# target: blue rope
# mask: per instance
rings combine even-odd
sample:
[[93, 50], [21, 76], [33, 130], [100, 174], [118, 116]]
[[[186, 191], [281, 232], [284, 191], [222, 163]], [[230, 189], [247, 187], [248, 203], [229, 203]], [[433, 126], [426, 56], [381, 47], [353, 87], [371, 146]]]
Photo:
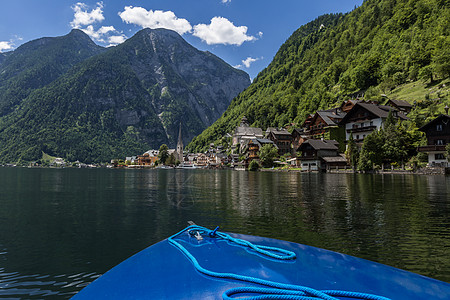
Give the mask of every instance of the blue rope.
[[245, 240], [234, 238], [224, 233], [217, 231], [218, 227], [213, 231], [197, 225], [192, 225], [168, 238], [168, 242], [173, 245], [186, 255], [198, 271], [206, 275], [218, 278], [232, 279], [265, 286], [271, 288], [249, 287], [234, 288], [224, 292], [223, 299], [236, 299], [231, 296], [241, 294], [259, 294], [259, 296], [255, 296], [244, 298], [248, 300], [271, 299], [314, 300], [318, 299], [331, 300], [339, 300], [335, 297], [340, 297], [369, 300], [391, 300], [388, 298], [370, 294], [355, 292], [328, 290], [321, 291], [306, 287], [297, 285], [275, 282], [258, 278], [230, 273], [221, 273], [208, 270], [202, 267], [194, 256], [183, 246], [175, 240], [177, 236], [187, 231], [190, 235], [203, 234], [230, 241], [239, 245], [249, 247], [258, 253], [268, 256], [268, 257], [283, 260], [291, 260], [296, 258], [295, 253], [284, 249], [259, 245], [255, 245]]

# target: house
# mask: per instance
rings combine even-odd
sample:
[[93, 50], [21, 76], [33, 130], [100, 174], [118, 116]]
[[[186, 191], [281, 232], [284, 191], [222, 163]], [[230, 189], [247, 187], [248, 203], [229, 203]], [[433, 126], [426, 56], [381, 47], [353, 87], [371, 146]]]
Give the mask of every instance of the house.
[[291, 134], [292, 136], [292, 147], [295, 153], [295, 149], [299, 149], [298, 148], [302, 143], [308, 139], [308, 136], [304, 133], [304, 129], [296, 128], [295, 127]]
[[361, 100], [348, 100], [346, 101], [345, 101], [341, 104], [340, 109], [343, 113], [347, 113], [348, 112], [352, 109], [355, 104], [361, 102]]
[[[235, 130], [232, 140], [232, 145], [235, 149], [238, 145], [240, 145], [244, 144], [244, 141], [253, 139], [257, 138], [261, 139], [264, 138], [263, 132], [261, 128], [251, 127], [249, 126], [247, 118], [244, 116], [240, 124]], [[242, 151], [242, 146], [237, 150], [240, 152]]]
[[258, 160], [260, 159], [259, 154], [260, 149], [266, 144], [270, 144], [277, 148], [277, 146], [272, 140], [266, 139], [253, 139], [248, 141], [247, 146], [247, 153], [248, 155], [246, 159], [246, 164], [248, 164], [253, 160]]
[[445, 154], [446, 150], [446, 145], [450, 144], [450, 115], [440, 115], [438, 117], [421, 127], [419, 130], [425, 133], [427, 140], [427, 145], [418, 147], [418, 152], [423, 152], [428, 154], [428, 160], [429, 166], [447, 166], [447, 159]]
[[392, 100], [390, 98], [386, 104], [402, 112], [406, 115], [407, 114], [411, 111], [412, 107], [412, 106], [409, 102], [402, 100]]
[[[304, 134], [310, 139], [320, 139], [335, 140], [344, 146], [345, 138], [345, 130], [343, 127], [339, 127], [339, 122], [345, 117], [346, 113], [339, 108], [333, 108], [333, 109], [317, 111], [317, 112], [306, 120], [303, 124], [304, 130]], [[345, 151], [342, 148], [341, 151]]]
[[292, 152], [291, 144], [292, 142], [292, 136], [290, 132], [283, 128], [280, 128], [268, 127], [266, 131], [266, 139], [273, 141], [273, 143], [277, 146], [279, 155], [291, 154]]
[[301, 152], [301, 154], [298, 158], [301, 164], [302, 170], [311, 171], [323, 171], [329, 169], [333, 167], [344, 167], [347, 165], [347, 161], [344, 156], [340, 155], [338, 151], [338, 145], [337, 141], [331, 140], [327, 140], [309, 139], [302, 143], [296, 152]]
[[158, 160], [159, 151], [157, 150], [149, 150], [142, 155], [138, 155], [136, 160], [135, 158], [134, 162], [138, 164], [136, 165], [143, 166], [154, 166], [156, 161]]
[[355, 104], [352, 108], [344, 117], [340, 122], [339, 125], [345, 128], [345, 139], [347, 142], [352, 134], [355, 143], [361, 144], [366, 136], [373, 132], [382, 128], [391, 110], [395, 119], [406, 120], [408, 119], [403, 113], [399, 112], [394, 108], [390, 106], [380, 105], [372, 103], [362, 102], [362, 101]]

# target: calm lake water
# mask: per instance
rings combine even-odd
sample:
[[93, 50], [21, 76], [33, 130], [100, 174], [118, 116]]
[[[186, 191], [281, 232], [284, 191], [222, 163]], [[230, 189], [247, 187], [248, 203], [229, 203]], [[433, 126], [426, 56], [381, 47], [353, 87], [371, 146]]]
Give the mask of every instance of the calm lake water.
[[0, 298], [51, 299], [69, 298], [109, 269], [130, 256], [186, 227], [189, 220], [210, 228], [220, 225], [222, 230], [281, 239], [328, 249], [387, 264], [445, 281], [450, 283], [450, 177], [408, 175], [320, 174], [190, 170], [27, 169], [17, 168], [0, 168]]

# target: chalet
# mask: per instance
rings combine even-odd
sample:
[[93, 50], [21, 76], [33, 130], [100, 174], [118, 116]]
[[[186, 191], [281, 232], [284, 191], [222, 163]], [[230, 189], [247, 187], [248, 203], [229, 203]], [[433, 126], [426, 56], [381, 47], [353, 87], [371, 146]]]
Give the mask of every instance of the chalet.
[[149, 150], [142, 155], [138, 155], [136, 161], [135, 159], [135, 163], [137, 163], [137, 165], [144, 166], [153, 166], [158, 159], [159, 151], [157, 150]]
[[297, 152], [301, 152], [299, 159], [301, 163], [302, 170], [311, 171], [325, 170], [331, 168], [331, 167], [342, 166], [342, 167], [347, 165], [347, 160], [343, 156], [338, 153], [338, 143], [333, 140], [324, 140], [310, 139], [303, 142], [297, 150]]
[[[305, 121], [303, 125], [304, 127], [304, 133], [308, 138], [313, 139], [318, 139], [337, 140], [340, 144], [344, 145], [345, 137], [345, 129], [338, 125], [341, 120], [345, 117], [346, 113], [339, 108], [333, 108], [333, 109], [318, 111], [310, 118]], [[341, 151], [345, 151], [342, 148]]]
[[280, 128], [268, 127], [266, 131], [266, 138], [272, 141], [277, 146], [279, 155], [290, 154], [291, 154], [291, 150], [292, 136], [290, 132], [283, 128]]
[[395, 119], [406, 120], [407, 118], [403, 113], [399, 112], [394, 108], [390, 106], [380, 105], [374, 104], [374, 103], [358, 102], [353, 107], [340, 122], [339, 125], [345, 128], [345, 139], [347, 142], [352, 134], [356, 143], [362, 143], [365, 137], [371, 133], [383, 127], [385, 121], [391, 110]]
[[295, 127], [291, 134], [292, 136], [292, 147], [294, 150], [298, 148], [302, 143], [308, 139], [308, 136], [304, 133], [304, 129], [296, 128]]
[[411, 111], [412, 107], [412, 106], [409, 102], [402, 100], [392, 100], [390, 98], [386, 104], [392, 107], [405, 114], [407, 114]]
[[419, 130], [425, 133], [427, 140], [427, 146], [420, 146], [418, 149], [419, 152], [423, 152], [428, 154], [428, 162], [430, 166], [442, 165], [445, 166], [447, 165], [447, 159], [445, 154], [446, 150], [446, 145], [450, 144], [450, 115], [440, 115], [438, 117], [421, 127]]
[[345, 101], [341, 104], [340, 109], [343, 113], [347, 113], [348, 112], [352, 109], [355, 104], [361, 102], [361, 100], [348, 100], [346, 101]]
[[253, 160], [259, 160], [259, 152], [262, 147], [267, 144], [270, 144], [277, 148], [277, 146], [272, 140], [266, 139], [253, 139], [249, 141], [248, 142], [247, 147], [247, 151], [248, 155], [246, 159], [246, 164], [248, 164]]

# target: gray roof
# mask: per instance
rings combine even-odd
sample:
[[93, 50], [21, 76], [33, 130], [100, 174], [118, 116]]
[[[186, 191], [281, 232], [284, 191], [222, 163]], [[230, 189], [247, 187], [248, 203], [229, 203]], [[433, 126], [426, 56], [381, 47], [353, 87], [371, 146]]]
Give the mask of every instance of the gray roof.
[[392, 103], [399, 107], [412, 107], [412, 106], [409, 102], [402, 100], [390, 100]]
[[390, 106], [373, 104], [374, 103], [359, 102], [355, 104], [355, 105], [346, 115], [341, 121], [341, 123], [346, 121], [352, 114], [356, 109], [357, 107], [361, 107], [376, 116], [383, 119], [387, 118], [390, 111], [391, 111], [397, 112], [397, 117], [403, 120], [407, 120], [408, 119], [404, 114], [400, 112], [396, 109]]
[[[390, 111], [397, 111], [393, 107], [384, 105], [378, 105], [370, 103], [366, 103], [360, 102], [354, 106], [358, 105], [364, 108], [379, 117], [383, 118], [387, 118], [388, 115]], [[401, 113], [398, 113], [398, 117], [405, 120], [408, 118]]]
[[333, 162], [340, 162], [347, 163], [347, 159], [346, 159], [344, 154], [339, 154], [341, 155], [335, 156], [322, 157], [323, 160], [328, 163]]
[[346, 115], [346, 113], [339, 111], [338, 111], [335, 109], [328, 109], [330, 110], [318, 111], [317, 110], [317, 114], [324, 120], [326, 124], [330, 126], [337, 125], [342, 118]]
[[299, 148], [301, 148], [304, 144], [308, 144], [312, 146], [315, 150], [338, 150], [338, 142], [334, 140], [323, 140], [313, 139], [309, 139], [301, 144]]
[[235, 131], [235, 135], [248, 136], [264, 136], [263, 132], [261, 128], [244, 126], [238, 126]]
[[291, 133], [286, 129], [282, 128], [268, 127], [266, 131], [266, 133], [272, 132], [273, 133], [277, 135], [291, 135]]

